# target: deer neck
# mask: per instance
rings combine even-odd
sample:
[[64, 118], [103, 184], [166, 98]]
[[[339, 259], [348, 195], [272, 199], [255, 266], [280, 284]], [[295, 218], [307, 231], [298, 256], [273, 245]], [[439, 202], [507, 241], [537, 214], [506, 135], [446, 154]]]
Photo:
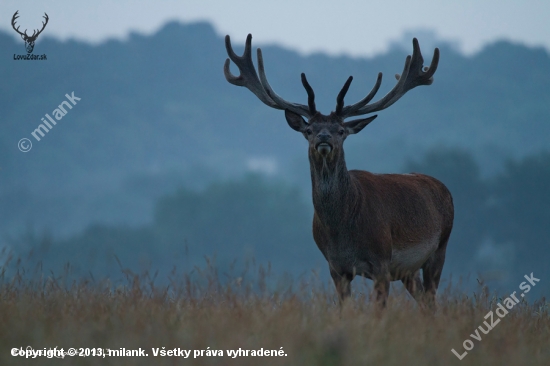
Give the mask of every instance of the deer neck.
[[337, 224], [345, 220], [349, 213], [346, 207], [354, 207], [347, 202], [355, 202], [355, 192], [350, 175], [345, 162], [343, 150], [337, 158], [329, 159], [315, 158], [311, 152], [309, 157], [312, 183], [312, 192], [315, 211], [319, 218], [326, 224]]

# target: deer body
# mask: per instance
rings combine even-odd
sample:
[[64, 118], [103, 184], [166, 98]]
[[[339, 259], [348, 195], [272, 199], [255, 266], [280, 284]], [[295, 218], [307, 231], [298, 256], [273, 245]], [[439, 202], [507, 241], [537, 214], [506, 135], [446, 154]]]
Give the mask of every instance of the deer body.
[[[349, 191], [358, 193], [336, 200], [330, 198], [335, 196], [318, 192], [314, 193], [314, 206], [313, 233], [315, 241], [329, 263], [330, 268], [340, 273], [361, 275], [374, 280], [382, 267], [387, 267], [391, 280], [401, 280], [404, 273], [413, 272], [419, 269], [438, 248], [441, 242], [448, 237], [452, 226], [452, 217], [445, 217], [445, 211], [449, 211], [452, 200], [449, 194], [434, 196], [431, 191], [445, 187], [435, 179], [422, 175], [401, 176], [397, 175], [375, 175], [365, 172], [351, 171]], [[401, 203], [407, 199], [418, 200], [416, 206], [405, 206]], [[398, 187], [399, 191], [388, 191], [388, 187]], [[338, 221], [329, 217], [341, 217]], [[315, 203], [323, 199], [323, 204]]]
[[[224, 67], [225, 77], [231, 84], [248, 87], [262, 102], [271, 107], [285, 110], [285, 117], [290, 127], [303, 134], [309, 144], [308, 154], [310, 165], [314, 211], [313, 224], [313, 237], [318, 247], [326, 259], [341, 302], [351, 294], [351, 282], [357, 274], [373, 280], [377, 298], [384, 305], [388, 295], [390, 281], [400, 280], [415, 299], [424, 299], [433, 306], [444, 262], [447, 243], [453, 226], [454, 210], [451, 194], [441, 181], [422, 174], [377, 174], [355, 170], [348, 171], [345, 160], [343, 146], [344, 141], [349, 135], [358, 133], [377, 116], [345, 122], [348, 117], [370, 113], [384, 109], [390, 106], [409, 90], [419, 85], [431, 85], [438, 64], [439, 50], [435, 50], [431, 65], [423, 70], [423, 62], [417, 40], [413, 40], [414, 56], [408, 56], [401, 76], [397, 75], [398, 83], [386, 96], [374, 103], [368, 104], [380, 87], [382, 75], [380, 73], [372, 91], [358, 103], [344, 107], [344, 97], [353, 78], [348, 79], [338, 96], [336, 110], [328, 115], [323, 115], [316, 110], [313, 90], [302, 73], [302, 82], [308, 94], [308, 106], [288, 102], [277, 95], [270, 86], [265, 75], [261, 52], [258, 48], [259, 78], [251, 61], [251, 35], [247, 39], [244, 55], [240, 57], [233, 52], [228, 35], [226, 39], [226, 46], [229, 56], [239, 67], [241, 74], [238, 78], [229, 73], [229, 58]], [[423, 281], [419, 278], [422, 269]]]

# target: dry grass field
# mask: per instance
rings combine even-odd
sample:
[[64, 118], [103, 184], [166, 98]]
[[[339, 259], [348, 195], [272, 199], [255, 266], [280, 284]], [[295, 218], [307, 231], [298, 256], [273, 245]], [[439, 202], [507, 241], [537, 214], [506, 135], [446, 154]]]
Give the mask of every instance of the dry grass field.
[[[31, 281], [20, 275], [2, 276], [0, 295], [0, 365], [322, 365], [550, 365], [550, 321], [548, 307], [544, 300], [519, 302], [487, 335], [479, 331], [480, 342], [469, 337], [484, 320], [484, 316], [502, 302], [481, 285], [478, 292], [468, 294], [453, 288], [439, 289], [437, 313], [428, 314], [419, 309], [405, 292], [392, 290], [386, 310], [379, 312], [369, 298], [369, 281], [354, 280], [354, 297], [340, 310], [331, 283], [323, 283], [314, 275], [291, 285], [271, 281], [268, 272], [261, 268], [243, 276], [230, 277], [217, 273], [214, 268], [207, 266], [186, 275], [172, 275], [169, 285], [156, 286], [147, 272], [138, 276], [126, 271], [126, 282], [117, 284], [89, 279], [71, 282], [62, 276], [39, 276]], [[148, 357], [133, 357], [67, 356], [63, 359], [42, 357], [34, 359], [11, 355], [12, 348], [25, 349], [30, 345], [34, 350], [55, 348], [97, 349], [128, 350], [141, 348]], [[228, 350], [275, 350], [278, 355], [282, 346], [283, 356], [228, 356]], [[189, 356], [154, 356], [153, 349], [192, 350]], [[463, 342], [469, 338], [475, 347], [460, 361], [450, 350], [464, 353]], [[195, 358], [195, 350], [204, 354]], [[208, 352], [223, 355], [207, 356]]]

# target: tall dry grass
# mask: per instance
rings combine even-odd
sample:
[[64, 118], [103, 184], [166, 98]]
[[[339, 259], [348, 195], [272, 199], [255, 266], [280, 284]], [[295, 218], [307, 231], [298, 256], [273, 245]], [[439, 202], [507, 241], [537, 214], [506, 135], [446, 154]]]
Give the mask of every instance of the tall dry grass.
[[[224, 276], [211, 266], [184, 275], [172, 274], [167, 285], [155, 285], [156, 281], [147, 272], [137, 275], [125, 270], [126, 280], [119, 284], [106, 280], [69, 280], [68, 276], [41, 275], [31, 278], [19, 272], [1, 278], [0, 303], [0, 365], [174, 365], [179, 364], [202, 365], [220, 364], [251, 365], [550, 365], [550, 322], [547, 303], [543, 300], [520, 303], [487, 334], [480, 333], [482, 340], [476, 341], [469, 337], [500, 300], [483, 287], [470, 296], [456, 288], [439, 289], [437, 314], [428, 314], [420, 310], [404, 291], [392, 291], [387, 308], [381, 312], [370, 302], [369, 287], [365, 281], [354, 281], [354, 296], [342, 309], [338, 306], [332, 284], [321, 281], [314, 275], [293, 283], [272, 281], [267, 270], [260, 267], [257, 272], [236, 276]], [[149, 357], [79, 357], [26, 359], [11, 356], [10, 349], [28, 346], [35, 349], [54, 348], [77, 348], [144, 349]], [[224, 356], [190, 358], [153, 356], [152, 348], [200, 350], [223, 350]], [[287, 357], [228, 357], [226, 351], [240, 349], [257, 350], [261, 348], [278, 350], [282, 347]], [[464, 339], [471, 339], [475, 347], [461, 361], [451, 352], [451, 348], [462, 354]]]

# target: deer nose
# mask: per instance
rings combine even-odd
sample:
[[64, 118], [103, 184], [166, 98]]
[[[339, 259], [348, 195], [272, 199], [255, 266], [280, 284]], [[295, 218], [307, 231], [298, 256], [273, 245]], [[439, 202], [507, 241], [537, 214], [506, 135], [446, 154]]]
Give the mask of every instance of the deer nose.
[[319, 133], [317, 136], [317, 139], [318, 137], [319, 141], [324, 142], [329, 141], [331, 139], [331, 135], [327, 133]]

